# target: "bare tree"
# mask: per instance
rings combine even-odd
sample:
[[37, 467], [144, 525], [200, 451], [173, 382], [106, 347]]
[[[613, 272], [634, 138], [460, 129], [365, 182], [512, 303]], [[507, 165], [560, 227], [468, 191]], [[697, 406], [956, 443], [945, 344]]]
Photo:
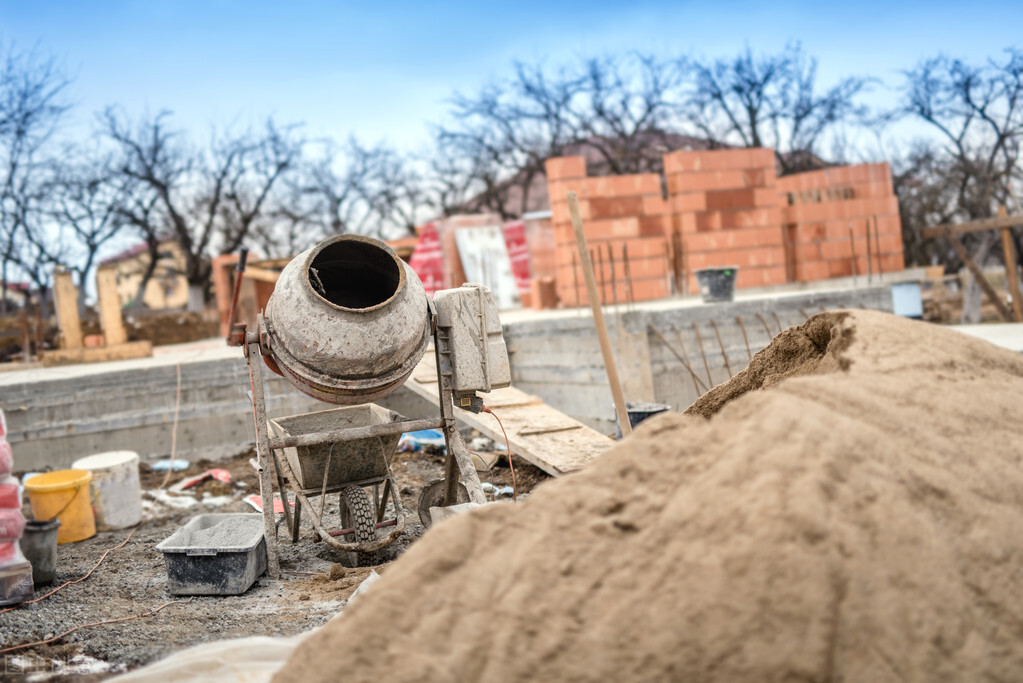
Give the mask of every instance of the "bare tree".
[[[579, 131], [574, 119], [572, 106], [585, 87], [585, 76], [563, 69], [550, 74], [543, 66], [515, 63], [515, 77], [510, 81], [490, 84], [473, 97], [457, 94], [452, 98], [453, 114], [457, 124], [438, 130], [438, 143], [475, 160], [474, 169], [477, 174], [478, 207], [498, 213], [505, 219], [521, 214], [528, 205], [530, 188], [535, 178], [544, 174], [544, 160], [563, 154], [568, 147], [579, 140]], [[510, 207], [509, 197], [513, 192], [518, 194], [517, 207]]]
[[1023, 142], [1023, 50], [1009, 49], [1005, 60], [1000, 62], [992, 60], [980, 67], [944, 57], [928, 59], [906, 74], [903, 87], [904, 101], [897, 114], [924, 122], [937, 134], [939, 149], [949, 160], [943, 180], [954, 199], [949, 218], [976, 219], [992, 216], [1000, 204], [1013, 205], [1012, 185], [1023, 180], [1020, 164], [1020, 147]]
[[[34, 52], [18, 52], [14, 46], [0, 44], [0, 281], [8, 283], [12, 265], [29, 263], [33, 281], [42, 289], [40, 303], [45, 308], [45, 284], [49, 281], [38, 264], [31, 263], [40, 242], [38, 221], [43, 195], [41, 188], [47, 177], [46, 151], [54, 130], [69, 107], [64, 97], [69, 81], [53, 58], [44, 58]], [[7, 289], [5, 285], [0, 292], [0, 314], [8, 312]], [[49, 254], [38, 257], [50, 258]]]
[[780, 54], [756, 56], [748, 48], [736, 58], [694, 63], [695, 87], [692, 98], [686, 109], [687, 118], [706, 138], [719, 144], [774, 148], [783, 175], [819, 166], [818, 149], [827, 133], [844, 123], [853, 121], [865, 115], [865, 109], [856, 102], [870, 82], [861, 77], [847, 77], [820, 93], [817, 85], [817, 60], [806, 56], [798, 43], [788, 45]]
[[328, 143], [319, 159], [305, 167], [300, 183], [304, 197], [315, 204], [312, 213], [319, 217], [311, 222], [320, 226], [324, 234], [354, 233], [385, 239], [411, 233], [423, 216], [424, 209], [431, 205], [427, 179], [421, 170], [422, 162], [414, 157], [402, 154], [384, 145], [369, 147], [352, 138], [342, 147]]
[[[900, 183], [900, 202], [912, 208], [917, 197], [940, 195], [940, 211], [904, 216], [904, 239], [919, 243], [918, 230], [929, 224], [992, 217], [1000, 204], [1019, 210], [1019, 201], [1012, 191], [1023, 179], [1020, 163], [1020, 148], [1023, 141], [1023, 51], [1009, 48], [1003, 61], [991, 60], [979, 66], [941, 56], [926, 60], [905, 74], [903, 105], [894, 114], [926, 123], [938, 138], [930, 156], [909, 157], [905, 174], [912, 184]], [[992, 231], [962, 236], [973, 260], [983, 266], [990, 256], [999, 254], [1001, 246], [996, 233]], [[941, 238], [934, 247], [936, 259], [957, 268], [962, 264], [948, 241]], [[979, 320], [979, 295], [973, 281], [965, 299], [977, 305], [964, 307], [964, 320]], [[1023, 232], [1015, 230], [1016, 249], [1023, 247]], [[917, 195], [909, 194], [909, 189], [916, 189]]]
[[279, 128], [270, 120], [263, 135], [214, 136], [208, 148], [201, 150], [191, 148], [182, 141], [179, 134], [167, 128], [168, 111], [143, 120], [133, 128], [116, 110], [108, 109], [102, 119], [107, 135], [120, 149], [119, 173], [138, 184], [140, 192], [149, 196], [140, 202], [149, 209], [147, 214], [136, 212], [130, 221], [137, 225], [143, 220], [150, 221], [144, 229], [147, 234], [169, 234], [177, 241], [185, 255], [184, 273], [189, 284], [188, 310], [202, 310], [212, 271], [209, 252], [216, 247], [222, 254], [236, 251], [265, 211], [270, 193], [285, 173], [291, 169], [300, 155], [302, 142], [294, 139], [292, 128]]
[[112, 160], [109, 156], [86, 152], [80, 149], [70, 148], [65, 150], [63, 157], [66, 161], [57, 164], [53, 180], [47, 187], [47, 213], [54, 223], [67, 231], [77, 253], [72, 259], [71, 269], [77, 272], [80, 296], [82, 300], [100, 249], [121, 233], [128, 223], [124, 208], [129, 199], [123, 182], [119, 181], [112, 167]]
[[671, 129], [677, 124], [676, 113], [683, 99], [686, 80], [690, 72], [689, 60], [660, 60], [648, 55], [632, 53], [625, 60], [610, 58], [587, 60], [584, 65], [581, 96], [574, 99], [572, 105], [572, 120], [580, 143], [597, 151], [609, 174], [659, 172], [663, 167], [663, 154], [672, 147]]

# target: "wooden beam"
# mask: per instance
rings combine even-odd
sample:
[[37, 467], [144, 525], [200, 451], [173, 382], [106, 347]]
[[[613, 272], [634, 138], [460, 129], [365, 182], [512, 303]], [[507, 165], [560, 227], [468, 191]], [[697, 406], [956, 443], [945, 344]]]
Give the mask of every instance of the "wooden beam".
[[127, 343], [127, 337], [122, 318], [120, 298], [117, 289], [117, 273], [113, 267], [102, 267], [96, 271], [96, 283], [101, 322], [106, 346], [114, 346]]
[[[1009, 292], [1011, 296], [1013, 309], [1017, 322], [1023, 322], [1023, 300], [1021, 296], [1016, 266], [1015, 248], [1010, 228], [1001, 228], [1002, 245]], [[1007, 217], [1007, 210], [1004, 205], [999, 208], [999, 217]]]
[[1012, 322], [1013, 318], [1009, 310], [1001, 300], [992, 286], [986, 279], [982, 271], [969, 255], [965, 247], [957, 236], [951, 234], [947, 235], [953, 247], [961, 259], [970, 271], [984, 292], [995, 306], [1003, 319], [1007, 322]]
[[64, 268], [60, 268], [55, 272], [53, 287], [59, 327], [62, 339], [62, 348], [69, 350], [84, 348], [78, 307], [78, 293], [73, 281], [71, 272]]
[[958, 235], [989, 230], [1009, 228], [1023, 226], [1023, 215], [1004, 215], [994, 218], [980, 220], [957, 224], [943, 224], [922, 229], [920, 234], [923, 239], [928, 239], [951, 235]]
[[279, 271], [272, 270], [255, 266], [249, 265], [244, 272], [244, 276], [251, 279], [256, 280], [273, 283], [276, 283], [280, 275]]

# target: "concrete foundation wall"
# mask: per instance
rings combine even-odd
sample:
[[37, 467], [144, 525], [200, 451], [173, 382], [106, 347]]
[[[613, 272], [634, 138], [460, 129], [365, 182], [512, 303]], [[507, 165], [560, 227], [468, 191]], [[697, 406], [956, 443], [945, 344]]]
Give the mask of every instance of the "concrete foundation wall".
[[[855, 290], [795, 293], [790, 295], [727, 303], [654, 308], [614, 314], [609, 307], [605, 315], [626, 400], [665, 403], [675, 410], [683, 410], [710, 387], [720, 384], [746, 367], [751, 355], [763, 348], [781, 330], [800, 323], [815, 313], [843, 308], [865, 308], [890, 312], [892, 308], [890, 285]], [[614, 409], [607, 377], [591, 314], [580, 312], [569, 317], [519, 322], [505, 326], [505, 336], [510, 356], [513, 386], [539, 396], [547, 403], [599, 431], [609, 434], [615, 432]], [[675, 354], [688, 362], [692, 374]]]
[[[176, 395], [178, 361], [181, 365], [181, 401], [178, 414], [177, 453], [186, 458], [214, 458], [235, 454], [254, 441], [247, 366], [240, 349], [224, 349], [197, 357], [179, 359], [172, 357], [4, 373], [0, 378], [0, 404], [5, 412], [17, 470], [69, 467], [75, 459], [94, 453], [113, 450], [133, 450], [143, 458], [170, 454]], [[285, 380], [265, 370], [268, 411], [277, 416], [316, 410], [321, 404], [294, 390]]]
[[[178, 362], [182, 368], [177, 453], [186, 458], [215, 458], [238, 453], [254, 443], [248, 369], [240, 350], [221, 347], [197, 352], [178, 352], [150, 359], [0, 373], [0, 406], [5, 411], [17, 470], [64, 468], [82, 456], [109, 450], [134, 450], [144, 458], [165, 457], [171, 450]], [[892, 310], [889, 286], [826, 292], [800, 292], [724, 304], [702, 305], [692, 300], [655, 302], [615, 316], [609, 306], [607, 319], [627, 400], [662, 402], [677, 410], [685, 408], [705, 390], [744, 368], [751, 354], [764, 347], [776, 332], [824, 309], [853, 308]], [[513, 385], [603, 433], [614, 433], [613, 406], [600, 349], [589, 312], [578, 311], [508, 314], [504, 327], [511, 363]], [[330, 408], [305, 396], [283, 379], [265, 370], [268, 415], [281, 416]], [[380, 403], [412, 419], [436, 415], [436, 407], [401, 388]], [[668, 345], [689, 361], [693, 375], [680, 363]]]

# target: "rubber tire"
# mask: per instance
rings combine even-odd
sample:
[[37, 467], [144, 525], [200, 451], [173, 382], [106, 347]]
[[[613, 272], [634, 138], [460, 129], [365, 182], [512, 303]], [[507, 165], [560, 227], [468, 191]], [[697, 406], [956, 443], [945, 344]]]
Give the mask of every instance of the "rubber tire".
[[349, 486], [342, 489], [340, 493], [340, 514], [342, 528], [354, 528], [354, 534], [348, 534], [343, 537], [346, 542], [365, 542], [375, 540], [376, 536], [375, 519], [372, 502], [366, 490], [358, 486]]

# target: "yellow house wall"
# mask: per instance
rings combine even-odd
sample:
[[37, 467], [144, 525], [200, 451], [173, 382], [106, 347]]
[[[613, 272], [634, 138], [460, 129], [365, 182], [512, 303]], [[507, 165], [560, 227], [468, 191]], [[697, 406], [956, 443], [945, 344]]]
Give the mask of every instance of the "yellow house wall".
[[[146, 306], [155, 310], [186, 307], [188, 297], [188, 284], [183, 272], [185, 265], [184, 255], [179, 245], [173, 240], [160, 245], [160, 254], [170, 253], [169, 257], [164, 256], [158, 260], [156, 269], [146, 288], [143, 299]], [[131, 304], [134, 300], [149, 260], [148, 252], [116, 262], [114, 266], [118, 276], [118, 294], [123, 307]]]

